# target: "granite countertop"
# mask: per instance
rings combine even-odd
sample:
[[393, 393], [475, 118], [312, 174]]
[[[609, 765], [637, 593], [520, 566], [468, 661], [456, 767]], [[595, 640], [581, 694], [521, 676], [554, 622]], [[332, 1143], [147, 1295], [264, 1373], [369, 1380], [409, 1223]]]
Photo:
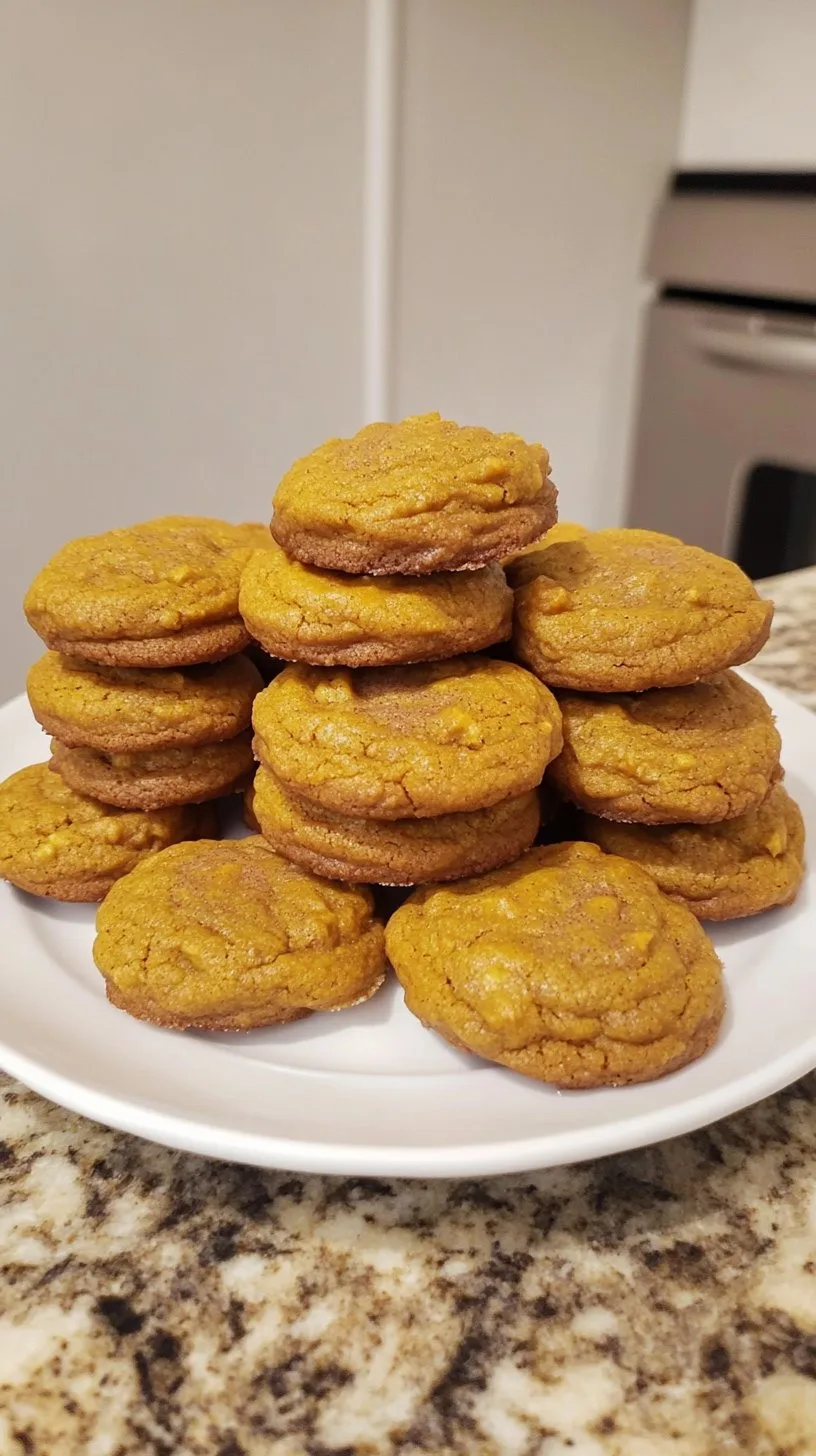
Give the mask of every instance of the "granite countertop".
[[[722, 1456], [814, 1456], [816, 1446], [816, 1074], [743, 1114], [661, 1146], [565, 1169], [491, 1180], [426, 1182], [293, 1176], [212, 1163], [98, 1128], [0, 1077], [0, 1456], [419, 1456]], [[779, 603], [774, 637], [754, 667], [816, 706], [815, 569], [767, 585]]]

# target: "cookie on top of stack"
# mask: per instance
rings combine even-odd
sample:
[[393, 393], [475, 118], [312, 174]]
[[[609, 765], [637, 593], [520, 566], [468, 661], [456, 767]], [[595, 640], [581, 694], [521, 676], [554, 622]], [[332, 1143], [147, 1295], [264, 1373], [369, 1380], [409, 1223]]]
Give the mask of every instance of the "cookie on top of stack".
[[582, 813], [577, 825], [582, 836], [645, 867], [666, 892], [703, 918], [722, 919], [756, 913], [793, 899], [804, 872], [802, 816], [781, 785], [780, 739], [764, 697], [730, 669], [751, 659], [767, 639], [774, 609], [734, 563], [663, 534], [631, 528], [589, 532], [577, 528], [570, 539], [554, 535], [508, 564], [508, 576], [516, 589], [514, 644], [518, 657], [557, 692], [563, 718], [564, 746], [549, 781]]
[[276, 545], [253, 556], [242, 575], [239, 606], [247, 628], [268, 651], [290, 663], [256, 700], [253, 718], [258, 769], [251, 810], [267, 840], [283, 854], [317, 873], [344, 880], [400, 885], [459, 878], [507, 863], [532, 844], [539, 825], [537, 786], [561, 746], [560, 715], [552, 695], [523, 667], [474, 654], [510, 638], [513, 599], [499, 562], [511, 549], [523, 547], [554, 522], [556, 491], [549, 478], [547, 451], [518, 437], [454, 424], [434, 414], [365, 428], [351, 440], [331, 440], [292, 467], [278, 489], [271, 529]]
[[211, 800], [244, 788], [253, 768], [249, 728], [253, 698], [263, 684], [257, 670], [241, 651], [251, 640], [237, 611], [241, 568], [268, 533], [261, 526], [236, 526], [206, 518], [173, 516], [69, 542], [40, 572], [25, 597], [26, 616], [49, 649], [31, 668], [26, 686], [34, 716], [53, 738], [51, 764], [21, 771], [0, 788], [0, 820], [6, 832], [2, 874], [23, 888], [65, 899], [98, 899], [142, 858], [174, 842], [218, 833]]
[[237, 599], [241, 571], [250, 554], [268, 538], [267, 529], [258, 524], [237, 525], [206, 517], [174, 515], [70, 541], [55, 554], [34, 580], [25, 596], [24, 609], [28, 622], [51, 650], [106, 666], [160, 669], [219, 661], [246, 648], [251, 639], [239, 615]]

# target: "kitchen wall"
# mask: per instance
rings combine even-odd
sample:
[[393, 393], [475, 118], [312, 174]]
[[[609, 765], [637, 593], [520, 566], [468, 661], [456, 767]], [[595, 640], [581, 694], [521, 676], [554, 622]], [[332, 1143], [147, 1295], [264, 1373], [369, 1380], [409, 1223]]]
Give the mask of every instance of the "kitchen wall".
[[360, 423], [364, 0], [116, 0], [4, 0], [0, 13], [0, 603], [4, 627], [1, 696], [20, 689], [22, 669], [38, 648], [21, 619], [19, 599], [39, 566], [66, 538], [172, 510], [237, 517], [267, 517], [273, 488], [289, 462], [327, 434], [354, 431]]
[[687, 167], [816, 169], [816, 0], [695, 0], [681, 138], [681, 163]]
[[[0, 672], [0, 696], [16, 691], [37, 644], [20, 619], [20, 597], [41, 562], [69, 536], [173, 509], [263, 518], [275, 482], [291, 460], [328, 434], [355, 430], [376, 398], [392, 416], [429, 407], [540, 437], [551, 448], [565, 514], [600, 522], [616, 518], [623, 485], [642, 292], [639, 274], [652, 211], [676, 151], [688, 0], [349, 0], [5, 0], [0, 9], [0, 604], [7, 630]], [[392, 51], [367, 55], [367, 25], [389, 14], [399, 22]], [[394, 146], [366, 148], [365, 110], [369, 105], [369, 143], [392, 105], [399, 121]], [[379, 237], [382, 290], [373, 300], [367, 285]], [[393, 229], [374, 225], [391, 196]], [[382, 175], [366, 193], [365, 180], [378, 154]]]
[[594, 524], [612, 524], [619, 515], [624, 482], [644, 287], [640, 275], [652, 214], [676, 155], [688, 9], [683, 0], [419, 0], [409, 0], [406, 17], [400, 248], [395, 406], [398, 414], [432, 407], [542, 439], [551, 451], [563, 514]]

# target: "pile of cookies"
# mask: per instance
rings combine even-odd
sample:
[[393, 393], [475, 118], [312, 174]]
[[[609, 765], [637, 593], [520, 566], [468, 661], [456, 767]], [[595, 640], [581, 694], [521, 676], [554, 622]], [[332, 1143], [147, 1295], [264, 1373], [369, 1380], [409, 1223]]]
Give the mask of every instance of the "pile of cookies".
[[414, 1013], [452, 1042], [533, 1077], [569, 1087], [617, 1084], [659, 1076], [700, 1056], [715, 1040], [725, 1008], [719, 961], [698, 920], [733, 918], [791, 902], [802, 880], [804, 835], [801, 814], [780, 783], [780, 739], [764, 697], [730, 669], [752, 657], [767, 637], [773, 611], [734, 564], [656, 533], [634, 530], [589, 531], [563, 524], [505, 565], [515, 596], [513, 645], [516, 656], [555, 690], [562, 716], [563, 750], [547, 771], [548, 784], [580, 813], [561, 821], [563, 842], [532, 850], [516, 864], [468, 884], [465, 893], [431, 887], [416, 893], [390, 918], [386, 938], [388, 952]]
[[331, 441], [295, 465], [277, 489], [271, 549], [255, 552], [242, 577], [239, 606], [248, 630], [269, 652], [290, 663], [255, 700], [255, 752], [262, 765], [254, 784], [252, 814], [273, 848], [314, 872], [342, 880], [404, 885], [461, 878], [506, 864], [532, 845], [539, 827], [538, 788], [547, 765], [561, 749], [560, 713], [551, 692], [517, 664], [475, 654], [511, 637], [513, 598], [498, 559], [555, 522], [555, 495], [544, 450], [515, 436], [456, 426], [433, 415], [365, 429], [352, 439]]
[[734, 563], [657, 533], [633, 529], [590, 532], [571, 526], [507, 566], [516, 590], [514, 642], [518, 657], [556, 689], [562, 714], [564, 746], [549, 778], [561, 795], [583, 812], [574, 827], [577, 835], [645, 867], [663, 890], [705, 919], [718, 920], [754, 914], [793, 900], [802, 877], [804, 833], [801, 814], [781, 784], [780, 739], [765, 698], [730, 669], [751, 659], [768, 637], [773, 610]]
[[251, 640], [236, 610], [241, 569], [267, 533], [259, 526], [238, 527], [198, 518], [170, 517], [69, 543], [40, 572], [25, 597], [25, 615], [49, 648], [28, 673], [27, 691], [34, 716], [52, 738], [50, 763], [31, 766], [7, 781], [0, 792], [0, 814], [6, 830], [3, 873], [21, 888], [67, 900], [96, 900], [146, 856], [175, 843], [219, 832], [211, 801], [245, 787], [253, 768], [249, 727], [253, 699], [263, 684], [258, 671], [241, 651]]
[[[376, 992], [391, 961], [411, 1011], [448, 1041], [533, 1078], [570, 1088], [620, 1084], [658, 1077], [697, 1058], [715, 1041], [725, 1008], [721, 963], [699, 920], [749, 914], [793, 899], [803, 874], [803, 821], [781, 784], [779, 737], [764, 699], [731, 670], [752, 657], [768, 635], [772, 611], [734, 564], [655, 533], [558, 526], [547, 451], [520, 438], [425, 415], [328, 442], [293, 466], [277, 490], [271, 530], [177, 517], [70, 544], [47, 566], [28, 593], [25, 611], [51, 651], [30, 671], [29, 695], [36, 717], [53, 736], [52, 759], [0, 785], [0, 874], [34, 893], [100, 898], [94, 955], [113, 1003], [144, 1020], [181, 1029], [248, 1030], [358, 1003]], [[205, 838], [212, 800], [247, 783], [253, 751], [260, 764], [245, 805], [256, 835], [239, 841]], [[369, 886], [418, 886], [383, 927]], [[252, 640], [267, 653], [266, 687], [243, 651]], [[543, 803], [562, 805], [537, 848]], [[158, 817], [199, 815], [167, 823], [158, 844]]]

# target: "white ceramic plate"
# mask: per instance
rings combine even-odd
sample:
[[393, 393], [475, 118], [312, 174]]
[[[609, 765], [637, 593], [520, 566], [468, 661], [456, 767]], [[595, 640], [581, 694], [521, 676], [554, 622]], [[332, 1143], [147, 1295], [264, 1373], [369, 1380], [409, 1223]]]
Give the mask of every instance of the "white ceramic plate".
[[[109, 1005], [91, 956], [95, 907], [53, 905], [0, 885], [0, 1066], [42, 1095], [100, 1122], [181, 1149], [251, 1164], [322, 1173], [424, 1176], [495, 1174], [571, 1162], [653, 1142], [697, 1128], [759, 1100], [816, 1067], [816, 870], [812, 869], [796, 906], [713, 931], [726, 967], [730, 1005], [719, 1043], [701, 1061], [656, 1083], [624, 1089], [561, 1093], [453, 1050], [409, 1015], [393, 981], [366, 1006], [336, 1016], [320, 1015], [284, 1028], [243, 1035], [179, 1034], [143, 1025]], [[778, 718], [789, 788], [802, 806], [813, 846], [816, 842], [816, 723], [812, 713], [759, 682]], [[0, 777], [46, 756], [47, 744], [22, 697], [0, 709]]]

